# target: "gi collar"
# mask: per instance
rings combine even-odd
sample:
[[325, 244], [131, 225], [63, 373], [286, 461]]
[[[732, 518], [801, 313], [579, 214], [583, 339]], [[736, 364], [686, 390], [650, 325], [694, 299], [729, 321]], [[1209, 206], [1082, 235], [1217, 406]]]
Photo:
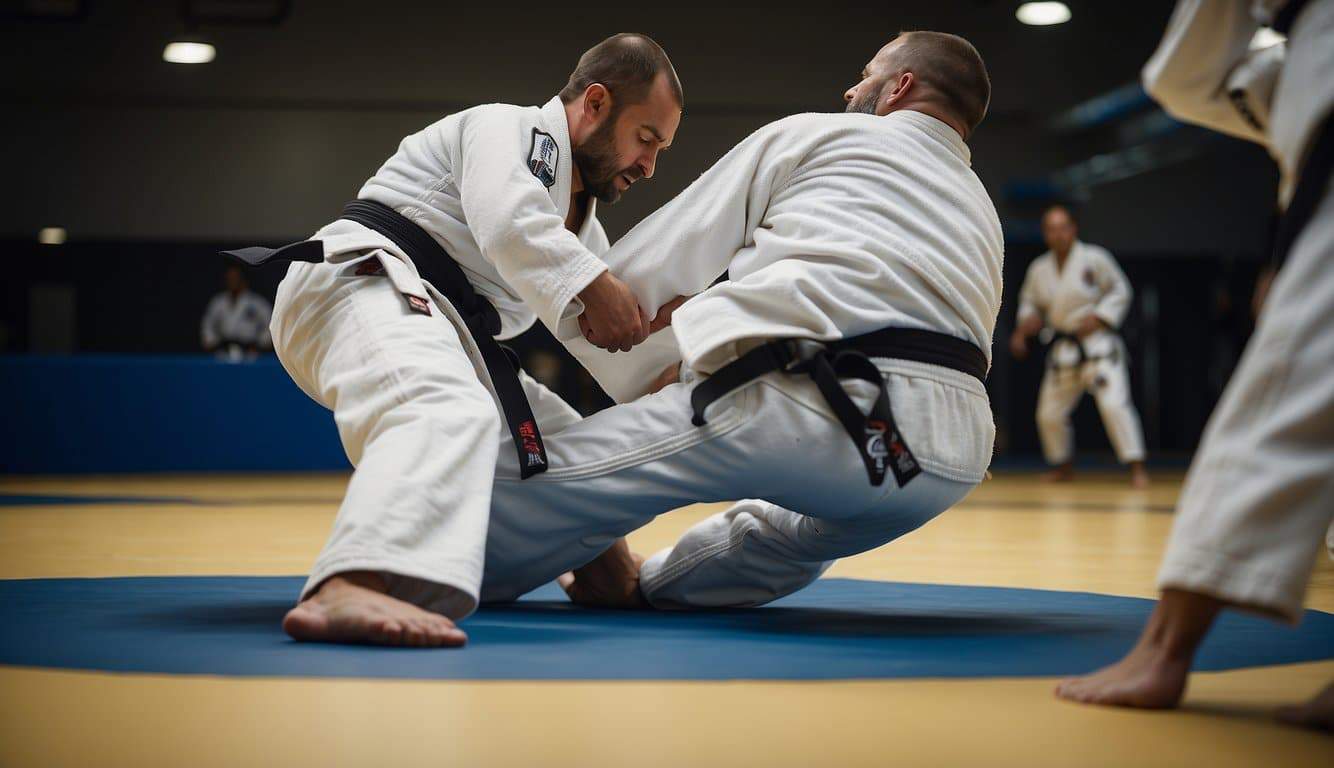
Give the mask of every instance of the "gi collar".
[[[541, 107], [541, 119], [543, 126], [557, 142], [560, 154], [557, 170], [557, 181], [549, 190], [560, 216], [564, 219], [569, 213], [574, 163], [565, 105], [557, 95]], [[589, 236], [596, 217], [598, 201], [589, 194], [589, 206], [577, 236], [584, 242]]]
[[971, 150], [956, 130], [937, 118], [922, 112], [910, 109], [903, 109], [891, 113], [888, 117], [898, 117], [908, 120], [921, 127], [928, 133], [943, 141], [971, 167]]
[[573, 158], [565, 105], [558, 96], [553, 98], [540, 108], [541, 116], [541, 129], [546, 130], [556, 141], [559, 154], [556, 171], [556, 183], [548, 189], [561, 217], [568, 216], [570, 205], [570, 192], [572, 185]]

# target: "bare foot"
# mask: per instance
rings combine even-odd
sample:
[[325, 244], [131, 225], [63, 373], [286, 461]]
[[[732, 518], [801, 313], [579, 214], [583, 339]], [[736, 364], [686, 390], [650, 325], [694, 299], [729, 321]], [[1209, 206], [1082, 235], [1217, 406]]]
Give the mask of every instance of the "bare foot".
[[1131, 478], [1131, 484], [1132, 488], [1141, 490], [1149, 487], [1150, 479], [1145, 466], [1143, 462], [1134, 462], [1130, 464]]
[[1156, 709], [1175, 707], [1182, 698], [1195, 652], [1211, 625], [1222, 605], [1218, 600], [1204, 595], [1176, 590], [1165, 590], [1135, 647], [1121, 661], [1087, 676], [1065, 680], [1055, 690], [1056, 697], [1083, 703]]
[[286, 614], [282, 624], [284, 631], [296, 640], [317, 642], [350, 643], [416, 647], [459, 647], [466, 643], [466, 635], [448, 619], [387, 595], [383, 581], [374, 573], [350, 572], [337, 575], [324, 582], [317, 591]]
[[1040, 476], [1040, 481], [1048, 483], [1058, 483], [1069, 482], [1074, 479], [1074, 472], [1072, 463], [1066, 463], [1057, 466]]
[[640, 589], [639, 571], [644, 561], [643, 557], [629, 550], [627, 542], [622, 538], [587, 565], [559, 577], [558, 581], [573, 603], [593, 607], [616, 608], [646, 608], [647, 603]]
[[1330, 684], [1305, 704], [1281, 707], [1276, 713], [1277, 719], [1286, 724], [1315, 729], [1334, 732], [1334, 684]]
[[1119, 662], [1087, 676], [1063, 681], [1055, 690], [1059, 698], [1083, 703], [1158, 709], [1175, 707], [1183, 696], [1191, 659], [1171, 659], [1158, 650], [1141, 643]]

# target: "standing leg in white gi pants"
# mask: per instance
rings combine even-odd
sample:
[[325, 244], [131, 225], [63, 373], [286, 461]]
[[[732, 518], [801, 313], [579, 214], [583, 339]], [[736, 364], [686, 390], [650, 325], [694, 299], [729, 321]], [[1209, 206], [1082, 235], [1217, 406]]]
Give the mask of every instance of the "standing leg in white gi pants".
[[1045, 371], [1040, 387], [1036, 415], [1036, 419], [1044, 457], [1048, 464], [1056, 467], [1072, 462], [1074, 449], [1074, 433], [1070, 416], [1084, 393], [1083, 378], [1079, 369], [1048, 367]]
[[[545, 436], [552, 469], [539, 476], [519, 482], [517, 462], [502, 452], [496, 475], [482, 601], [509, 601], [596, 558], [618, 539], [666, 511], [691, 503], [761, 496], [773, 502], [746, 501], [694, 527], [675, 547], [648, 560], [640, 575], [648, 601], [662, 607], [756, 605], [793, 592], [813, 581], [833, 559], [873, 548], [918, 527], [963, 498], [975, 485], [924, 472], [900, 490], [889, 476], [881, 487], [872, 487], [853, 443], [808, 379], [771, 373], [710, 406], [707, 426], [693, 426], [689, 398], [694, 382], [688, 379], [630, 403], [611, 408]], [[870, 404], [852, 382], [847, 387], [862, 407]], [[959, 435], [959, 439], [990, 440], [990, 435]], [[984, 393], [960, 392], [958, 397], [985, 397]]]
[[[1059, 694], [1077, 700], [1151, 707], [1174, 706], [1182, 695], [1193, 654], [1219, 609], [1226, 605], [1252, 610], [1293, 623], [1299, 621], [1306, 586], [1334, 514], [1334, 287], [1334, 195], [1327, 192], [1316, 216], [1309, 223], [1278, 274], [1255, 333], [1206, 430], [1202, 446], [1190, 469], [1159, 577], [1163, 597], [1136, 649], [1122, 662], [1095, 675], [1065, 683]], [[1168, 610], [1189, 619], [1189, 632], [1174, 638], [1170, 652], [1160, 647], [1172, 633], [1164, 615]]]
[[[440, 301], [432, 302], [430, 316], [412, 311], [403, 296], [385, 276], [355, 276], [359, 261], [342, 264], [293, 264], [280, 287], [272, 326], [275, 349], [293, 380], [314, 399], [333, 410], [341, 441], [355, 469], [329, 538], [302, 592], [303, 600], [332, 575], [369, 572], [384, 582], [389, 595], [403, 601], [401, 613], [382, 617], [384, 640], [423, 644], [431, 635], [459, 645], [465, 638], [448, 620], [466, 617], [476, 606], [487, 529], [492, 479], [503, 426], [495, 404], [467, 350], [472, 343]], [[297, 608], [288, 620], [315, 621]]]
[[1145, 461], [1144, 439], [1140, 419], [1132, 400], [1127, 361], [1123, 342], [1108, 333], [1085, 342], [1090, 355], [1114, 355], [1089, 360], [1077, 368], [1047, 368], [1040, 388], [1036, 416], [1044, 457], [1049, 464], [1059, 467], [1071, 464], [1074, 452], [1074, 434], [1070, 416], [1085, 391], [1093, 395], [1105, 428], [1118, 459], [1123, 464], [1135, 464]]
[[[1187, 479], [1159, 577], [1162, 597], [1135, 647], [1118, 664], [1058, 686], [1057, 695], [1082, 702], [1143, 707], [1173, 707], [1181, 700], [1195, 652], [1222, 608], [1242, 608], [1291, 622], [1299, 621], [1306, 584], [1334, 512], [1334, 319], [1334, 122], [1334, 82], [1328, 75], [1334, 62], [1334, 0], [1271, 6], [1276, 27], [1291, 23], [1286, 48], [1248, 54], [1248, 42], [1261, 20], [1247, 17], [1247, 4], [1180, 0], [1157, 52], [1145, 68], [1145, 87], [1175, 116], [1265, 143], [1281, 166], [1280, 201], [1287, 204], [1278, 229], [1279, 254], [1285, 256], [1247, 348], [1212, 417]], [[1303, 706], [1280, 709], [1280, 719], [1334, 731], [1334, 684]], [[1251, 67], [1270, 77], [1256, 79], [1251, 90], [1270, 111], [1266, 121], [1243, 117], [1228, 92], [1246, 85], [1229, 79]]]

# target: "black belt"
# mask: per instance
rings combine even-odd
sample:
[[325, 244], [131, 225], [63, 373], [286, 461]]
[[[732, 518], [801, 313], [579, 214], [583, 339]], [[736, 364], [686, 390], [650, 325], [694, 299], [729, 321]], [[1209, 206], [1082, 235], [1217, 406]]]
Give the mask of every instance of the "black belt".
[[[547, 470], [547, 458], [541, 435], [519, 379], [517, 361], [493, 337], [501, 328], [500, 316], [494, 307], [474, 290], [461, 268], [436, 240], [420, 227], [388, 206], [370, 200], [355, 200], [345, 205], [341, 218], [359, 223], [385, 236], [410, 258], [421, 276], [446, 298], [462, 318], [480, 352], [498, 398], [518, 453], [521, 478], [525, 479]], [[302, 241], [275, 250], [255, 247], [222, 252], [252, 267], [277, 260], [325, 261], [321, 241]]]
[[1308, 3], [1308, 0], [1289, 0], [1274, 18], [1272, 28], [1276, 31], [1286, 36], [1290, 35], [1292, 27], [1297, 18]]
[[[1119, 351], [1115, 346], [1111, 352], [1101, 355], [1092, 355], [1088, 354], [1081, 339], [1074, 334], [1056, 331], [1046, 345], [1047, 350], [1046, 363], [1047, 367], [1058, 371], [1079, 369], [1087, 362], [1105, 359], [1115, 362], [1119, 359]], [[1055, 346], [1062, 341], [1072, 342], [1078, 353], [1078, 357], [1075, 363], [1067, 366], [1058, 364], [1053, 353]], [[1115, 330], [1104, 328], [1104, 332], [1111, 333], [1119, 336]]]
[[[963, 372], [985, 382], [987, 367], [986, 355], [973, 344], [945, 334], [918, 329], [890, 328], [830, 342], [799, 339], [777, 340], [760, 345], [725, 366], [700, 383], [691, 394], [694, 425], [704, 426], [706, 407], [752, 380], [776, 371], [810, 376], [857, 447], [873, 486], [882, 485], [887, 466], [901, 488], [922, 470], [895, 424], [885, 383], [871, 357], [906, 360], [937, 365]], [[878, 396], [869, 414], [863, 414], [840, 384], [841, 379], [859, 379], [878, 386]]]
[[1318, 131], [1300, 173], [1291, 201], [1279, 220], [1275, 237], [1273, 257], [1275, 265], [1281, 265], [1297, 238], [1315, 213], [1329, 186], [1334, 172], [1334, 115], [1325, 119]]

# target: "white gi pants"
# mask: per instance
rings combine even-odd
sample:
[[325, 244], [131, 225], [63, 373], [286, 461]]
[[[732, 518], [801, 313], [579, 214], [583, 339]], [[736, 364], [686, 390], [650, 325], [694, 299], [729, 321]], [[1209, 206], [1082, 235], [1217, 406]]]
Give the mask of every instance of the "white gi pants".
[[1202, 445], [1190, 468], [1159, 577], [1159, 587], [1208, 594], [1234, 604], [1296, 622], [1300, 616], [1307, 582], [1334, 512], [1334, 194], [1327, 190], [1318, 210], [1294, 244], [1273, 285], [1254, 334], [1206, 429]]
[[[745, 500], [691, 528], [675, 546], [651, 557], [641, 570], [641, 586], [650, 603], [661, 608], [759, 605], [795, 591], [814, 581], [835, 559], [873, 549], [917, 528], [966, 496], [975, 485], [923, 472], [901, 490], [889, 475], [881, 487], [872, 487], [856, 448], [808, 378], [774, 373], [757, 380], [709, 407], [707, 426], [694, 427], [689, 397], [697, 380], [691, 377], [631, 403], [615, 406], [557, 431], [543, 426], [551, 468], [545, 473], [520, 482], [516, 458], [502, 451], [496, 475], [482, 601], [511, 600], [596, 557], [621, 536], [648, 523], [658, 514], [690, 503], [761, 497], [773, 502]], [[869, 388], [857, 382], [843, 382], [860, 406], [869, 407]], [[986, 395], [958, 390], [959, 399]], [[988, 439], [982, 435], [959, 434], [958, 439]]]
[[310, 396], [333, 411], [341, 441], [355, 469], [329, 538], [313, 567], [302, 598], [330, 576], [352, 570], [381, 571], [393, 595], [458, 620], [477, 606], [497, 450], [508, 446], [498, 438], [505, 431], [472, 342], [448, 302], [434, 297], [430, 316], [411, 311], [404, 296], [386, 276], [354, 275], [361, 258], [342, 264], [294, 263], [279, 287], [271, 326], [275, 350], [290, 376]]
[[[1109, 333], [1094, 333], [1083, 342], [1088, 355], [1098, 357], [1075, 367], [1057, 368], [1048, 366], [1040, 387], [1036, 418], [1045, 460], [1052, 465], [1064, 464], [1073, 458], [1074, 434], [1070, 416], [1085, 391], [1092, 393], [1119, 462], [1126, 463], [1145, 460], [1143, 435], [1139, 417], [1131, 398], [1127, 356], [1124, 344], [1116, 335]], [[1050, 351], [1054, 356], [1072, 352], [1070, 341], [1060, 342]], [[1101, 357], [1110, 354], [1115, 358]]]

